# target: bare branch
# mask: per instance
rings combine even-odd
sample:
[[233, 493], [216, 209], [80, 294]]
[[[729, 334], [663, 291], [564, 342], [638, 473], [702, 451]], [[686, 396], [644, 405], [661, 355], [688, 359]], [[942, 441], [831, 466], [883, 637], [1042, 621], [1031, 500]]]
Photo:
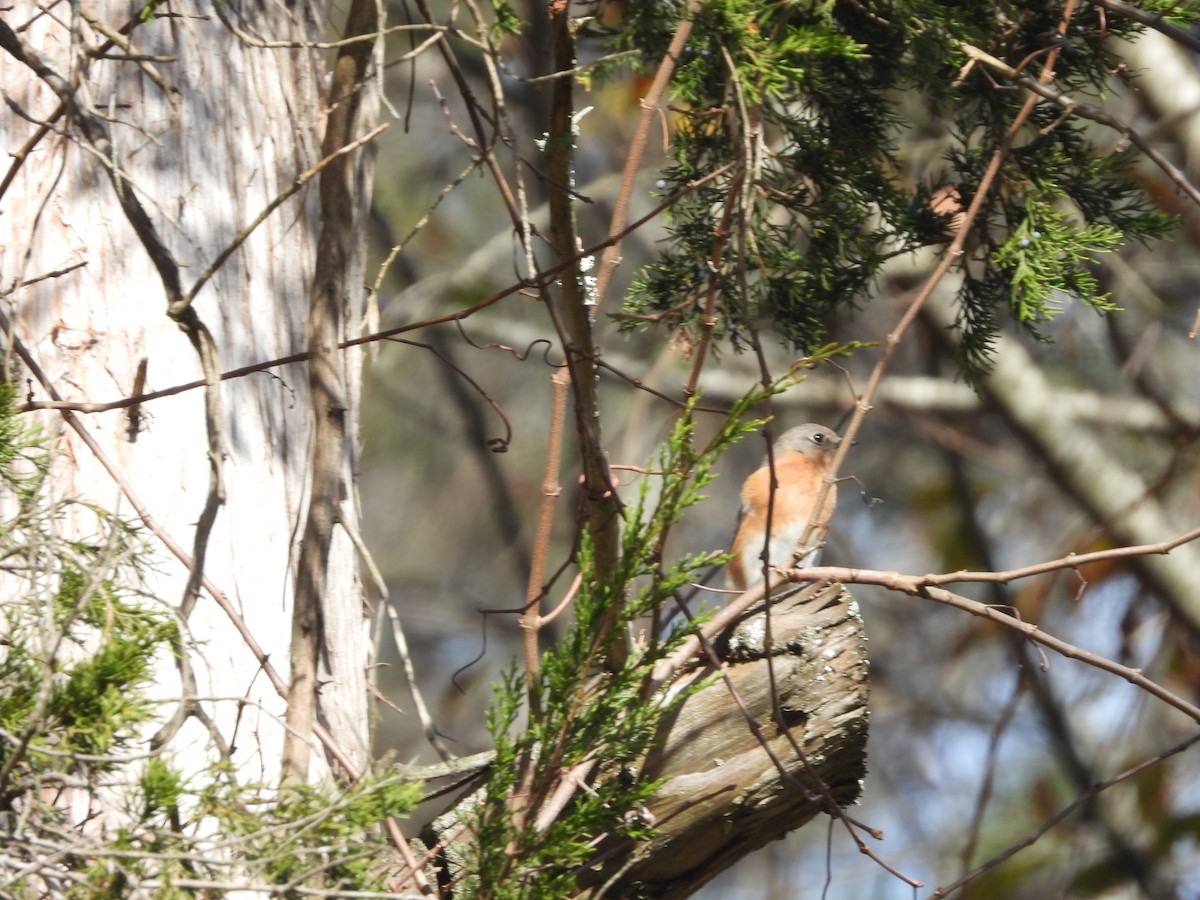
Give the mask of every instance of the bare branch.
[[[795, 583], [826, 582], [842, 584], [863, 584], [879, 586], [908, 595], [927, 598], [1002, 625], [1062, 655], [1116, 675], [1154, 696], [1200, 723], [1200, 708], [1142, 675], [1140, 671], [1120, 664], [1101, 655], [1092, 653], [1042, 631], [1037, 625], [1028, 623], [993, 606], [966, 598], [938, 586], [939, 576], [909, 576], [894, 572], [834, 567], [811, 567], [792, 570], [788, 579]], [[1064, 568], [1071, 567], [1068, 561]]]
[[1103, 792], [1180, 753], [1189, 749], [1200, 741], [1199, 733], [1126, 770], [1111, 778], [1093, 785], [1052, 816], [1025, 838], [1012, 844], [994, 857], [949, 885], [939, 886], [930, 896], [930, 900], [946, 897], [1032, 844], [1074, 813], [1084, 808]]
[[[960, 260], [967, 237], [984, 204], [1013, 145], [1036, 105], [1036, 97], [1030, 94], [1014, 117], [1000, 144], [993, 152], [953, 239], [895, 327], [887, 336], [863, 393], [858, 399], [825, 481], [814, 502], [812, 516], [797, 546], [794, 559], [807, 547], [820, 542], [825, 535], [819, 516], [829, 491], [834, 489], [841, 469], [867, 414], [887, 368], [904, 335], [952, 267]], [[1053, 77], [1054, 67], [1062, 48], [1057, 45], [1046, 51], [1039, 82], [1046, 83]], [[1079, 0], [1065, 0], [1059, 24], [1060, 34], [1065, 32]]]
[[[490, 295], [472, 306], [448, 314], [428, 318], [340, 341], [337, 346], [342, 350], [386, 340], [398, 335], [442, 324], [462, 321], [510, 296], [532, 288], [550, 284], [563, 272], [583, 259], [595, 255], [615, 239], [609, 238], [577, 252], [569, 259], [543, 271], [535, 278], [519, 281]], [[200, 379], [137, 396], [102, 402], [66, 401], [57, 396], [47, 401], [29, 401], [18, 406], [19, 411], [26, 412], [38, 409], [67, 409], [83, 413], [98, 413], [137, 405], [203, 387], [206, 381]], [[623, 238], [642, 227], [684, 196], [728, 171], [727, 165], [689, 183], [685, 188], [627, 227], [617, 239]], [[304, 351], [233, 369], [219, 375], [220, 381], [229, 380], [308, 360], [309, 352]]]
[[538, 605], [544, 590], [543, 583], [554, 518], [554, 513], [561, 490], [559, 474], [565, 416], [570, 378], [567, 369], [558, 369], [552, 377], [553, 393], [541, 498], [526, 594], [526, 602], [519, 624], [523, 635], [525, 675], [531, 715], [539, 714], [534, 688], [539, 665], [538, 635], [542, 622]]

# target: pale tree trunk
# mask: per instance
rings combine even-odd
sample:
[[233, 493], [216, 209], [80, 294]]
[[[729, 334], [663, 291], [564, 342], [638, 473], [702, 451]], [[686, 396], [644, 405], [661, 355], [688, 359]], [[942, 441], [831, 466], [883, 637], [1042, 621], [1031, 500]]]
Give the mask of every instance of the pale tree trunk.
[[[132, 396], [143, 360], [147, 393], [206, 378], [202, 354], [211, 354], [208, 375], [304, 352], [322, 215], [315, 179], [272, 211], [222, 263], [219, 257], [261, 213], [328, 154], [321, 142], [328, 110], [321, 52], [304, 46], [324, 31], [324, 9], [303, 3], [163, 3], [139, 18], [138, 6], [104, 0], [40, 11], [22, 0], [1, 14], [0, 84], [20, 113], [0, 111], [0, 139], [6, 154], [18, 154], [49, 120], [50, 130], [30, 146], [0, 198], [0, 292], [9, 331], [3, 341], [9, 371], [35, 405], [57, 400], [102, 403]], [[174, 659], [161, 659], [162, 731], [185, 770], [200, 770], [223, 741], [242, 777], [274, 783], [280, 774], [289, 672], [289, 641], [298, 563], [311, 492], [315, 433], [307, 362], [302, 360], [145, 403], [135, 410], [35, 412], [53, 441], [56, 493], [76, 496], [151, 525], [158, 570], [147, 573], [149, 593], [186, 612], [193, 685], [183, 684]], [[357, 355], [341, 352], [333, 361], [346, 432], [334, 447], [335, 506], [320, 600], [318, 737], [301, 735], [314, 749], [309, 777], [320, 777], [330, 743], [347, 769], [362, 769], [367, 756], [362, 599], [350, 529], [358, 520], [352, 473], [358, 405]], [[343, 235], [348, 243], [335, 303], [335, 340], [357, 329], [363, 265], [361, 240]], [[348, 184], [361, 192], [371, 173], [365, 150], [345, 154]], [[373, 91], [367, 89], [348, 133], [361, 137], [373, 119]], [[202, 559], [204, 587], [188, 597], [197, 559]], [[217, 270], [189, 304], [188, 292], [215, 263]], [[95, 59], [86, 52], [108, 42], [116, 59]], [[84, 534], [93, 522], [63, 522], [64, 529]]]

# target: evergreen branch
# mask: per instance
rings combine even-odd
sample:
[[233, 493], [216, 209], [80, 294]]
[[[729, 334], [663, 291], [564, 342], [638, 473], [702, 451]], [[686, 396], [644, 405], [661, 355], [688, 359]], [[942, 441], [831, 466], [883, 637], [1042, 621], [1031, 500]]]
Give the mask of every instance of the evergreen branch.
[[[146, 529], [191, 573], [195, 568], [193, 558], [161, 525], [141, 500], [121, 470], [105, 452], [72, 409], [64, 405], [58, 405], [64, 420], [112, 479]], [[277, 671], [227, 594], [202, 573], [199, 582], [230, 621], [280, 697], [287, 698], [287, 683]], [[358, 777], [358, 769], [323, 724], [314, 723], [313, 732], [322, 745], [352, 779]], [[13, 349], [43, 389], [59, 404], [63, 403], [51, 381], [22, 342], [14, 336]], [[6, 316], [0, 310], [0, 332], [11, 334], [11, 326]]]
[[[27, 44], [4, 22], [0, 19], [0, 46], [33, 71], [59, 98], [60, 102], [79, 127], [86, 144], [101, 162], [125, 218], [157, 271], [165, 293], [167, 315], [183, 330], [197, 355], [203, 374], [206, 443], [209, 462], [209, 479], [204, 504], [197, 521], [187, 580], [178, 613], [186, 620], [198, 596], [204, 569], [209, 538], [218, 513], [225, 500], [223, 470], [225, 448], [217, 348], [209, 330], [182, 292], [180, 268], [135, 191], [134, 186], [117, 161], [117, 149], [104, 118], [77, 94], [76, 85], [63, 77], [44, 54]], [[187, 662], [180, 659], [178, 663], [185, 686], [191, 684], [191, 672]], [[82, 436], [86, 433], [80, 426], [76, 431]], [[94, 454], [100, 450], [97, 444], [91, 448]], [[64, 413], [68, 420], [76, 418], [70, 413]]]

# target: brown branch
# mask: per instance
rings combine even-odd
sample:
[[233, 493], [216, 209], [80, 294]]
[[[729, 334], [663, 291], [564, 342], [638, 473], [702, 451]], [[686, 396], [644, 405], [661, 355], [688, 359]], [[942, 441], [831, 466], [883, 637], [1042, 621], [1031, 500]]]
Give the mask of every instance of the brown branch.
[[712, 247], [708, 264], [707, 289], [700, 329], [700, 338], [696, 346], [691, 348], [693, 363], [689, 376], [683, 387], [684, 396], [690, 399], [695, 395], [703, 366], [707, 359], [713, 331], [716, 323], [715, 310], [721, 283], [721, 270], [729, 235], [729, 230], [738, 194], [746, 176], [744, 158], [739, 163], [739, 169], [733, 179], [723, 204], [721, 218], [712, 230]]
[[181, 301], [182, 306], [190, 305], [201, 290], [221, 268], [228, 259], [277, 208], [298, 192], [312, 179], [337, 160], [373, 140], [390, 126], [384, 122], [365, 135], [338, 148], [314, 165], [297, 176], [291, 184], [270, 201], [256, 217], [236, 235], [232, 241], [220, 252], [196, 281]]
[[791, 570], [788, 577], [794, 583], [822, 582], [875, 585], [912, 596], [927, 598], [1004, 626], [1062, 655], [1118, 676], [1200, 723], [1200, 708], [1192, 704], [1141, 674], [1139, 670], [1122, 665], [1098, 654], [1092, 653], [1042, 631], [1037, 625], [1026, 622], [991, 605], [972, 600], [938, 586], [938, 576], [911, 576], [893, 572], [837, 567], [811, 567]]
[[540, 616], [540, 624], [545, 625], [553, 621], [567, 609], [570, 605], [578, 591], [582, 583], [582, 576], [577, 572], [571, 583], [568, 587], [562, 599], [550, 612], [544, 615]]
[[[869, 583], [920, 595], [920, 588], [967, 582], [1002, 582], [1080, 567], [1089, 563], [1104, 560], [1163, 554], [1177, 547], [1200, 538], [1200, 529], [1196, 529], [1161, 543], [1119, 548], [1084, 554], [1073, 554], [1063, 558], [1003, 572], [962, 572], [939, 575], [905, 576], [895, 572], [878, 572], [841, 567], [810, 567], [794, 570], [792, 578], [775, 570], [768, 580], [733, 598], [708, 622], [700, 630], [700, 637], [690, 636], [673, 655], [656, 666], [650, 682], [651, 690], [656, 690], [692, 659], [701, 646], [701, 638], [710, 640], [759, 601], [769, 585], [773, 591], [790, 580], [799, 581], [826, 580], [848, 583]], [[914, 590], [910, 591], [901, 586], [907, 581]], [[860, 575], [874, 579], [860, 581]], [[1019, 620], [1007, 617], [1021, 626]]]
[[[573, 261], [559, 279], [559, 297], [557, 305], [565, 334], [564, 346], [575, 402], [575, 422], [583, 472], [583, 503], [587, 529], [593, 546], [596, 581], [605, 581], [616, 568], [619, 555], [620, 504], [613, 487], [604, 452], [597, 393], [597, 349], [594, 342], [595, 298], [587, 296], [577, 258], [578, 250], [573, 196], [567, 188], [573, 183], [573, 150], [576, 126], [572, 79], [563, 78], [553, 83], [548, 134], [544, 152], [547, 174], [551, 182], [548, 198], [551, 239], [559, 262]], [[622, 667], [629, 653], [628, 636], [619, 624], [621, 609], [614, 603], [606, 612], [597, 635], [605, 649], [606, 665], [611, 671]], [[575, 35], [567, 3], [551, 5], [555, 70], [571, 69], [575, 61]]]
[[[372, 76], [374, 42], [349, 43], [339, 51], [333, 68], [323, 152], [331, 161], [320, 175], [321, 221], [307, 325], [313, 437], [308, 509], [297, 566], [290, 650], [290, 676], [283, 756], [284, 778], [302, 784], [308, 780], [310, 740], [316, 722], [319, 656], [325, 641], [324, 606], [327, 602], [327, 571], [334, 529], [346, 486], [343, 479], [350, 429], [339, 347], [345, 305], [355, 299], [362, 286], [346, 282], [362, 236], [357, 226], [370, 196], [363, 196], [362, 160], [338, 151], [352, 144], [372, 113], [364, 100], [364, 87]], [[378, 32], [380, 5], [374, 0], [353, 0], [344, 31], [349, 36]]]
[[40, 282], [46, 280], [57, 278], [77, 269], [85, 266], [89, 263], [85, 260], [67, 266], [61, 269], [56, 270], [31, 278], [25, 279], [5, 290], [0, 292], [0, 297], [5, 297], [10, 295], [17, 290]]
[[[689, 193], [729, 171], [733, 164], [721, 167], [693, 181], [630, 225], [616, 238], [608, 238], [577, 252], [569, 259], [539, 273], [537, 277], [518, 281], [470, 306], [452, 313], [401, 325], [340, 341], [337, 347], [342, 350], [387, 340], [398, 335], [443, 324], [462, 322], [481, 311], [516, 293], [550, 284], [562, 273], [583, 259], [595, 255], [604, 248], [636, 231]], [[159, 390], [113, 401], [67, 401], [57, 397], [44, 401], [31, 400], [16, 406], [18, 412], [27, 412], [42, 409], [70, 410], [88, 414], [127, 408], [204, 387], [205, 379], [199, 379]], [[244, 366], [219, 374], [219, 380], [225, 381], [308, 360], [309, 352], [302, 351], [285, 356]]]
[[560, 773], [557, 783], [539, 809], [533, 825], [536, 834], [543, 835], [552, 826], [579, 788], [588, 789], [586, 782], [600, 761], [603, 748], [597, 748], [596, 752], [590, 757], [569, 770]]
[[1195, 52], [1200, 53], [1200, 39], [1191, 32], [1168, 23], [1160, 14], [1120, 0], [1087, 0], [1093, 5], [1119, 14], [1162, 33], [1163, 35]]
[[[408, 24], [389, 26], [379, 31], [351, 36], [333, 41], [299, 41], [267, 40], [255, 37], [240, 29], [229, 19], [223, 5], [213, 5], [212, 10], [225, 27], [245, 46], [264, 49], [338, 50], [360, 44], [374, 45], [375, 41], [395, 33], [411, 32], [432, 32], [430, 37], [436, 39], [450, 28], [429, 23]], [[419, 49], [424, 49], [428, 43], [428, 38]]]
[[[47, 119], [16, 153], [11, 154], [13, 161], [0, 184], [0, 199], [4, 196], [22, 166], [33, 150], [53, 128], [54, 124], [67, 112], [68, 102], [61, 98], [59, 104]], [[156, 0], [151, 0], [134, 13], [116, 33], [125, 37], [146, 20], [146, 12], [156, 5]], [[104, 53], [116, 45], [110, 40], [98, 46], [97, 52]]]
[[424, 872], [423, 868], [416, 859], [408, 842], [395, 818], [390, 816], [385, 819], [385, 826], [390, 839], [401, 855], [407, 867], [421, 894], [428, 896], [433, 896], [435, 892]]
[[1076, 569], [1094, 562], [1167, 554], [1175, 548], [1200, 539], [1200, 527], [1167, 540], [1151, 544], [1121, 547], [1081, 554], [1070, 554], [1062, 558], [1004, 571], [962, 571], [937, 575], [920, 576], [925, 584], [940, 585], [962, 583], [1004, 583], [1066, 569]]
[[779, 587], [789, 582], [786, 577], [777, 572], [772, 572], [769, 578], [762, 581], [739, 595], [723, 591], [730, 599], [712, 618], [699, 627], [696, 633], [688, 636], [672, 655], [656, 665], [643, 691], [644, 695], [651, 696], [659, 690], [682, 669], [695, 659], [705, 640], [711, 640], [763, 599], [769, 587], [774, 595]]
[[[730, 224], [736, 209], [739, 259], [735, 262], [744, 281], [746, 241], [751, 210], [751, 194], [757, 173], [755, 159], [756, 127], [751, 119], [736, 66], [727, 48], [722, 45], [722, 52], [728, 71], [738, 112], [738, 117], [729, 114], [731, 137], [739, 144], [740, 150], [734, 177], [728, 187], [720, 221], [713, 230], [712, 250], [708, 262], [708, 274], [705, 304], [701, 320], [699, 341], [692, 351], [694, 355], [691, 372], [683, 390], [686, 397], [691, 398], [696, 392], [703, 367], [707, 361], [716, 321], [715, 311], [722, 279], [721, 274], [730, 232]], [[741, 125], [741, 140], [737, 141], [737, 124]]]
[[[484, 125], [478, 109], [477, 102], [455, 53], [446, 36], [446, 32], [441, 32], [437, 45], [440, 53], [454, 80], [472, 123], [477, 148], [496, 185], [514, 226], [522, 236], [523, 243], [528, 244], [528, 232], [523, 219], [520, 206], [516, 200], [492, 149], [493, 142], [486, 138]], [[427, 22], [433, 23], [434, 17], [426, 0], [417, 0], [417, 7]]]
[[538, 634], [543, 621], [538, 606], [544, 591], [543, 583], [556, 505], [561, 492], [559, 473], [567, 398], [570, 382], [569, 371], [559, 368], [552, 377], [553, 395], [547, 442], [547, 448], [540, 505], [533, 548], [532, 561], [527, 584], [526, 602], [519, 624], [523, 637], [525, 676], [530, 715], [535, 718], [540, 712], [540, 704], [534, 691], [539, 664]]
[[172, 95], [178, 93], [178, 89], [167, 83], [150, 62], [175, 62], [174, 57], [148, 59], [135, 54], [131, 43], [121, 31], [114, 31], [88, 7], [80, 5], [79, 14], [96, 31], [107, 39], [103, 45], [94, 49], [88, 48], [89, 52], [96, 58], [112, 58], [108, 52], [112, 46], [119, 47], [125, 54], [124, 59], [135, 62], [141, 72], [165, 94], [171, 102], [175, 101]]
[[595, 304], [597, 309], [602, 303], [616, 267], [620, 262], [620, 235], [624, 229], [630, 202], [647, 143], [650, 128], [674, 71], [676, 63], [686, 46], [693, 24], [692, 17], [700, 4], [694, 0], [690, 0], [683, 19], [678, 22], [675, 32], [645, 97], [640, 102], [641, 110], [629, 148], [622, 174], [621, 186], [615, 199], [609, 230], [610, 243], [600, 258], [595, 289]]

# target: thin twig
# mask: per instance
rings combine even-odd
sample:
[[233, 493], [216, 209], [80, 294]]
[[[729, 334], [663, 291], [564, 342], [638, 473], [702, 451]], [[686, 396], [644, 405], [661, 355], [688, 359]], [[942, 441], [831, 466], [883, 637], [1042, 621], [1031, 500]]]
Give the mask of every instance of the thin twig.
[[236, 26], [226, 15], [225, 6], [216, 5], [211, 8], [222, 23], [240, 42], [249, 47], [271, 49], [326, 50], [343, 48], [362, 43], [372, 43], [390, 34], [402, 32], [433, 32], [432, 37], [436, 37], [452, 29], [431, 23], [408, 24], [391, 26], [368, 34], [355, 35], [333, 41], [299, 41], [267, 40], [251, 36]]
[[989, 740], [983, 767], [983, 776], [976, 798], [966, 836], [960, 856], [961, 866], [960, 872], [964, 876], [969, 872], [972, 858], [977, 848], [984, 823], [987, 806], [993, 794], [1001, 740], [1013, 721], [1022, 696], [1022, 676], [1019, 671], [1014, 681], [1012, 693], [990, 731]]
[[[0, 184], [0, 199], [4, 196], [25, 161], [45, 136], [53, 130], [53, 125], [67, 112], [68, 104], [65, 99], [60, 99], [58, 106], [38, 129], [17, 152], [11, 154], [13, 161]], [[149, 0], [131, 16], [116, 33], [126, 37], [141, 24], [147, 21], [146, 13], [157, 4], [157, 0]], [[115, 45], [109, 40], [100, 45], [96, 50], [101, 53], [106, 52]], [[72, 86], [77, 87], [77, 83]]]
[[462, 171], [445, 185], [403, 239], [392, 247], [378, 269], [372, 288], [371, 297], [377, 296], [382, 287], [387, 272], [394, 260], [413, 238], [424, 229], [439, 206], [478, 166], [482, 160], [475, 156]]
[[539, 663], [538, 635], [542, 622], [538, 605], [544, 591], [543, 583], [555, 511], [560, 493], [559, 474], [566, 408], [570, 381], [569, 371], [563, 367], [552, 375], [552, 400], [541, 499], [534, 541], [524, 609], [518, 624], [522, 632], [526, 686], [531, 717], [540, 715], [540, 703], [535, 689]]
[[973, 571], [961, 570], [957, 572], [919, 576], [923, 583], [937, 586], [964, 583], [1005, 583], [1039, 575], [1069, 569], [1078, 569], [1091, 563], [1156, 555], [1165, 555], [1175, 548], [1200, 539], [1200, 528], [1196, 528], [1164, 541], [1151, 544], [1120, 547], [1080, 554], [1072, 553], [1060, 558], [1004, 571]]
[[951, 884], [939, 887], [930, 895], [930, 900], [939, 900], [955, 892], [985, 872], [993, 868], [1034, 843], [1073, 813], [1085, 807], [1101, 793], [1190, 748], [1200, 741], [1200, 734], [1196, 734], [1163, 752], [1134, 766], [1107, 780], [1093, 785], [1052, 816], [1025, 838], [1011, 845], [999, 854]]
[[[463, 0], [474, 22], [482, 60], [487, 77], [487, 83], [491, 91], [494, 117], [491, 121], [495, 128], [497, 122], [511, 135], [514, 130], [510, 119], [498, 62], [500, 54], [494, 43], [494, 23], [483, 16], [475, 0]], [[534, 251], [528, 202], [522, 166], [516, 166], [514, 173], [518, 219], [517, 228], [525, 262], [525, 272], [535, 271]], [[515, 151], [515, 141], [509, 136], [503, 136], [503, 143]]]
[[[1115, 548], [1083, 554], [1072, 554], [1062, 558], [1002, 572], [961, 572], [937, 575], [905, 576], [895, 572], [877, 572], [841, 567], [811, 567], [795, 570], [796, 579], [774, 570], [770, 578], [731, 600], [708, 622], [701, 626], [700, 635], [709, 640], [761, 599], [769, 585], [773, 590], [788, 581], [830, 580], [845, 583], [868, 583], [919, 595], [924, 588], [936, 589], [941, 585], [968, 582], [1010, 581], [1061, 570], [1074, 569], [1091, 562], [1168, 553], [1173, 548], [1200, 538], [1200, 527], [1166, 541], [1155, 544]], [[660, 687], [693, 658], [701, 645], [697, 636], [690, 636], [672, 656], [657, 665], [652, 675], [651, 686], [655, 689]], [[1006, 617], [1024, 628], [1033, 628], [1011, 617]], [[858, 576], [868, 577], [873, 580], [858, 582]], [[905, 590], [905, 585], [912, 587], [912, 591]]]
[[[437, 47], [454, 81], [467, 110], [475, 136], [476, 145], [500, 194], [513, 225], [527, 240], [527, 234], [523, 226], [521, 206], [516, 200], [492, 149], [495, 140], [488, 138], [476, 103], [474, 94], [452, 47], [446, 36], [446, 32], [441, 32]], [[433, 24], [434, 18], [427, 0], [416, 0], [418, 8], [427, 22]]]
[[1158, 31], [1173, 41], [1186, 47], [1196, 53], [1200, 53], [1200, 39], [1194, 33], [1170, 24], [1159, 13], [1136, 6], [1122, 0], [1088, 0], [1091, 4], [1117, 13]]
[[4, 291], [0, 291], [0, 297], [5, 297], [10, 295], [17, 290], [40, 282], [45, 280], [57, 278], [77, 269], [88, 265], [88, 261], [84, 260], [47, 273], [20, 281]]
[[450, 762], [456, 758], [442, 740], [418, 686], [411, 655], [399, 615], [391, 602], [387, 584], [373, 557], [357, 529], [347, 522], [346, 517], [339, 515], [338, 522], [350, 539], [367, 569], [368, 573], [380, 596], [380, 603], [390, 623], [392, 635], [413, 700], [414, 706], [426, 738], [444, 762]]
[[1125, 666], [1103, 656], [1085, 650], [1042, 631], [1037, 625], [1026, 622], [991, 605], [972, 600], [938, 586], [936, 576], [908, 576], [893, 572], [835, 567], [812, 567], [792, 570], [790, 580], [796, 583], [822, 582], [875, 585], [912, 596], [927, 598], [1002, 625], [1068, 658], [1077, 660], [1122, 678], [1200, 723], [1200, 708], [1144, 676], [1140, 670]]
[[[88, 7], [80, 5], [79, 13], [89, 25], [107, 39], [103, 46], [95, 49], [96, 58], [109, 58], [108, 53], [112, 46], [118, 47], [126, 54], [125, 58], [136, 63], [140, 71], [165, 94], [170, 102], [174, 103], [174, 94], [178, 93], [177, 89], [167, 83], [154, 66], [147, 61], [135, 56], [130, 40], [119, 31], [112, 29]], [[174, 58], [169, 58], [153, 61], [174, 62]]]
[[651, 125], [674, 71], [677, 60], [681, 57], [691, 33], [693, 22], [692, 18], [700, 4], [695, 0], [690, 0], [645, 96], [640, 102], [641, 110], [628, 151], [622, 174], [621, 186], [615, 199], [609, 230], [610, 243], [600, 258], [595, 289], [595, 304], [597, 308], [602, 304], [616, 267], [620, 262], [620, 237], [627, 219], [630, 202], [644, 154]]

